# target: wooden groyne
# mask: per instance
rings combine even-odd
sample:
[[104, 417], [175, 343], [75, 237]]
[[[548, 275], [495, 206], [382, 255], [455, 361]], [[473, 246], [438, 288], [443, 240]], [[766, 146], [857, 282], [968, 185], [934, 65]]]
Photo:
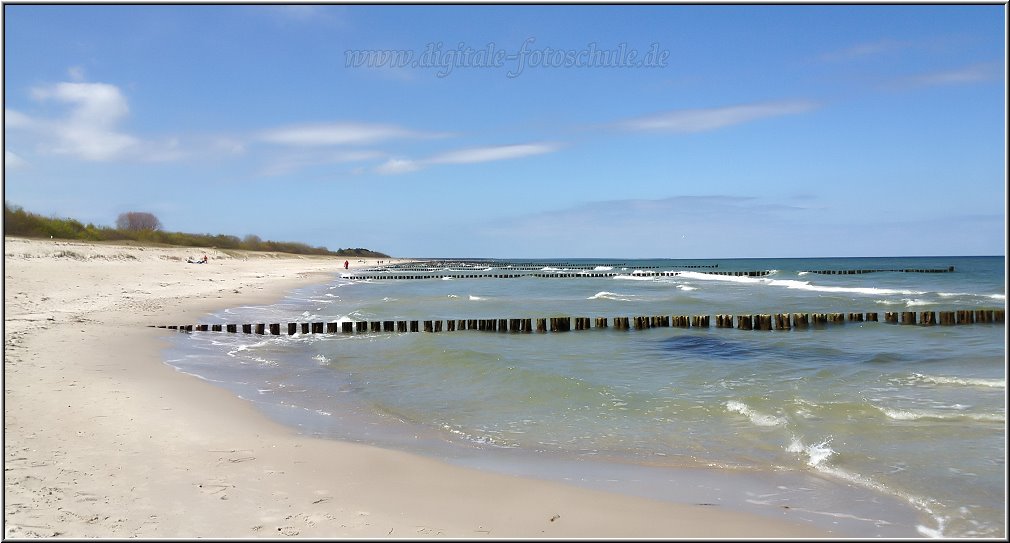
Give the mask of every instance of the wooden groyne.
[[[377, 274], [349, 274], [344, 276], [351, 279], [374, 280], [406, 280], [437, 279], [479, 279], [486, 278], [507, 279], [532, 277], [539, 278], [611, 278], [620, 276], [629, 277], [666, 277], [679, 276], [681, 272], [671, 271], [636, 271], [628, 273], [621, 273], [609, 271], [603, 271], [587, 273], [583, 272], [557, 271], [534, 273], [479, 273], [437, 272], [430, 275]], [[728, 276], [763, 277], [770, 274], [771, 270], [760, 270], [758, 271], [702, 271], [697, 273]]]
[[955, 271], [955, 266], [949, 266], [946, 268], [935, 268], [931, 269], [915, 268], [893, 269], [859, 269], [837, 270], [805, 270], [800, 273], [809, 273], [825, 275], [842, 275], [861, 274], [885, 272], [914, 273], [951, 273]]
[[[533, 333], [580, 331], [593, 329], [638, 330], [657, 328], [709, 328], [713, 319], [708, 315], [649, 315], [632, 317], [581, 317], [561, 316], [538, 318], [458, 319], [357, 321], [288, 323], [284, 326], [278, 323], [152, 325], [148, 327], [178, 330], [184, 332], [226, 332], [278, 336], [284, 331], [286, 335], [305, 334], [354, 334], [388, 332], [401, 333], [431, 333], [473, 330], [491, 332]], [[868, 323], [881, 321], [879, 312], [797, 313], [768, 314], [716, 314], [714, 320], [716, 328], [732, 328], [744, 330], [798, 330], [836, 326], [849, 322]], [[970, 310], [884, 312], [882, 322], [886, 324], [929, 326], [952, 326], [974, 324], [1005, 324], [1005, 309], [968, 309]]]

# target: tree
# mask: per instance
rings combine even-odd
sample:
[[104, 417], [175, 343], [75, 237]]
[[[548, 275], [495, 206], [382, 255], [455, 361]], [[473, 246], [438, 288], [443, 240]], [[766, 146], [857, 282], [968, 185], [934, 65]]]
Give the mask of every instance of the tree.
[[121, 230], [139, 231], [148, 230], [153, 231], [160, 230], [162, 226], [158, 218], [151, 213], [143, 212], [126, 212], [119, 215], [116, 222], [116, 227]]

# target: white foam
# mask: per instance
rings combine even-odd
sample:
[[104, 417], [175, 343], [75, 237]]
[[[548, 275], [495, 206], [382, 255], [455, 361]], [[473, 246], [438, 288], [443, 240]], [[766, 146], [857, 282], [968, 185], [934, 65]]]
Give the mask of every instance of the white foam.
[[746, 284], [775, 286], [793, 289], [820, 292], [831, 292], [876, 295], [921, 295], [926, 293], [922, 291], [918, 291], [869, 287], [851, 287], [816, 285], [808, 281], [803, 281], [783, 279], [771, 279], [759, 277], [719, 275], [685, 271], [679, 274], [683, 277], [697, 280], [731, 282]]
[[966, 419], [981, 422], [1005, 422], [1005, 415], [994, 413], [947, 413], [940, 411], [921, 409], [894, 409], [878, 406], [874, 406], [890, 419], [895, 420], [909, 421], [918, 420], [962, 420]]
[[622, 294], [604, 291], [601, 291], [592, 296], [586, 299], [590, 300], [601, 299], [621, 301], [631, 301], [636, 296], [632, 295]]
[[916, 380], [934, 384], [947, 385], [954, 385], [978, 387], [1005, 388], [1006, 384], [1005, 378], [1001, 379], [997, 378], [992, 379], [980, 378], [970, 378], [928, 375], [916, 373], [912, 373], [912, 378]]
[[808, 446], [803, 444], [799, 438], [793, 436], [792, 440], [786, 450], [789, 452], [798, 453], [806, 456], [808, 466], [817, 467], [824, 461], [836, 453], [829, 445], [832, 439], [831, 436], [820, 443]]
[[469, 295], [469, 300], [474, 301], [479, 301], [486, 300], [486, 298], [478, 296], [473, 295]]
[[594, 266], [594, 271], [609, 271], [613, 270], [613, 267], [609, 266], [596, 266], [595, 268]]
[[458, 298], [458, 296], [454, 294], [448, 294], [447, 297], [453, 299]]
[[450, 276], [444, 276], [440, 279], [442, 280], [447, 281], [453, 280], [454, 278]]
[[617, 275], [612, 277], [612, 279], [623, 280], [648, 281], [655, 281], [656, 277], [635, 276], [629, 275]]
[[698, 290], [697, 287], [693, 287], [688, 285], [686, 285], [681, 284], [676, 287], [677, 288], [684, 291], [691, 291]]
[[726, 409], [731, 412], [737, 412], [747, 417], [751, 422], [757, 426], [774, 426], [785, 425], [787, 421], [783, 418], [770, 415], [763, 414], [753, 410], [744, 403], [735, 400], [726, 401]]

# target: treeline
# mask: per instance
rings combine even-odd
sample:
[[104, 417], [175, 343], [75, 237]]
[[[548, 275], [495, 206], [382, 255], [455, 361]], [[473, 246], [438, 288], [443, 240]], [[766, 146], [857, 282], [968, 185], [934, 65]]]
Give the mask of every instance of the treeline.
[[191, 247], [212, 247], [220, 249], [230, 249], [280, 252], [296, 254], [390, 258], [386, 254], [361, 248], [330, 250], [325, 247], [314, 247], [298, 242], [280, 242], [263, 240], [253, 234], [241, 238], [230, 235], [195, 234], [178, 232], [168, 232], [157, 229], [138, 229], [114, 228], [82, 223], [74, 219], [46, 217], [26, 211], [19, 206], [13, 206], [4, 201], [4, 234], [36, 238], [54, 238], [91, 241], [131, 240], [136, 242]]

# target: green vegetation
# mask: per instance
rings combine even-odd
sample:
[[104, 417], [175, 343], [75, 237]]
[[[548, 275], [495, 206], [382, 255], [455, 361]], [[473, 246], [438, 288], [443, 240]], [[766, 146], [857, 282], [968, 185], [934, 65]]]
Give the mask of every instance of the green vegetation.
[[312, 247], [304, 243], [265, 241], [254, 235], [247, 236], [243, 239], [230, 235], [193, 234], [178, 232], [166, 232], [159, 229], [129, 229], [98, 226], [89, 223], [85, 225], [75, 219], [46, 217], [26, 211], [19, 206], [13, 206], [5, 201], [4, 210], [4, 234], [36, 238], [54, 238], [93, 241], [123, 241], [154, 245], [166, 245], [190, 247], [211, 247], [219, 249], [230, 249], [280, 252], [296, 254], [389, 258], [388, 255], [362, 248], [342, 249], [331, 251], [324, 247]]

